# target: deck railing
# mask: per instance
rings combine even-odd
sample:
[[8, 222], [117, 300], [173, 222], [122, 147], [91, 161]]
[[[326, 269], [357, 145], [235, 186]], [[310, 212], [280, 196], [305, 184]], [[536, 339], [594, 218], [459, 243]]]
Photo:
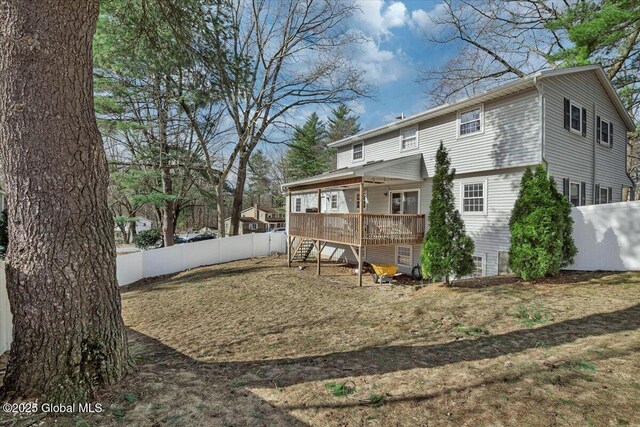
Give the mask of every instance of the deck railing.
[[[354, 213], [291, 213], [289, 219], [289, 235], [315, 240], [354, 245], [360, 245], [360, 214]], [[381, 245], [415, 243], [421, 243], [425, 230], [425, 215], [406, 215], [374, 214], [364, 213], [362, 222], [364, 228], [362, 245]]]

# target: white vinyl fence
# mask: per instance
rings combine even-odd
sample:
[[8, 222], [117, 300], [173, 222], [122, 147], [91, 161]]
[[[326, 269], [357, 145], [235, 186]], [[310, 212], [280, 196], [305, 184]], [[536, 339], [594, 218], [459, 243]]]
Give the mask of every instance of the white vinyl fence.
[[579, 252], [574, 263], [568, 269], [593, 271], [591, 270], [636, 271], [640, 270], [640, 201], [584, 206], [571, 209], [574, 221], [574, 240]]
[[117, 274], [119, 285], [123, 286], [145, 278], [174, 273], [200, 266], [227, 262], [255, 257], [267, 256], [273, 253], [285, 253], [287, 249], [287, 239], [285, 233], [257, 233], [203, 241], [123, 255], [117, 256]]

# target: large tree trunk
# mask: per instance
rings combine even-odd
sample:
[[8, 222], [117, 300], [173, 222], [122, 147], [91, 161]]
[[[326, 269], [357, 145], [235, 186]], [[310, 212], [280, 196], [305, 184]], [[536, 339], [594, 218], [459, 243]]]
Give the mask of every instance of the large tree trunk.
[[219, 237], [226, 237], [225, 223], [225, 219], [224, 192], [224, 184], [225, 180], [221, 177], [218, 181], [216, 185], [216, 194], [217, 216], [217, 220], [219, 235]]
[[96, 387], [116, 382], [126, 373], [128, 366], [128, 351], [115, 268], [114, 222], [107, 206], [108, 167], [94, 112], [92, 69], [92, 41], [98, 14], [99, 0], [32, 1], [5, 0], [0, 7], [0, 154], [4, 169], [8, 193], [10, 247], [7, 256], [8, 293], [14, 321], [13, 340], [2, 393], [6, 399], [41, 397], [43, 401], [74, 402], [87, 400]]
[[242, 153], [239, 158], [236, 186], [234, 193], [231, 218], [230, 235], [239, 235], [239, 226], [242, 208], [245, 183], [246, 183], [247, 169], [251, 152], [248, 150]]

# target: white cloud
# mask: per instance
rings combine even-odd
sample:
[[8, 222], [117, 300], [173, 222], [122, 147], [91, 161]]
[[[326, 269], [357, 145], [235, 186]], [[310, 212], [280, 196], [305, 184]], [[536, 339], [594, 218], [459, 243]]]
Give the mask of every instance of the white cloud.
[[354, 113], [358, 115], [362, 115], [365, 114], [366, 110], [366, 106], [365, 106], [364, 102], [363, 102], [359, 100], [352, 100], [354, 101], [347, 102], [346, 106]]
[[391, 36], [390, 29], [404, 26], [409, 19], [406, 6], [400, 0], [389, 4], [383, 0], [361, 0], [357, 2], [361, 12], [356, 14], [356, 18], [359, 22], [362, 29], [366, 31], [369, 35], [377, 40], [383, 38], [387, 38]]
[[396, 80], [404, 73], [405, 69], [404, 63], [399, 56], [400, 51], [395, 52], [390, 50], [384, 49], [373, 39], [367, 39], [357, 47], [354, 53], [354, 60], [365, 72], [367, 82], [371, 84], [378, 85]]
[[415, 32], [421, 34], [426, 34], [433, 30], [435, 23], [446, 14], [446, 7], [444, 3], [438, 3], [433, 9], [426, 11], [423, 9], [417, 9], [412, 11], [408, 23], [409, 27]]

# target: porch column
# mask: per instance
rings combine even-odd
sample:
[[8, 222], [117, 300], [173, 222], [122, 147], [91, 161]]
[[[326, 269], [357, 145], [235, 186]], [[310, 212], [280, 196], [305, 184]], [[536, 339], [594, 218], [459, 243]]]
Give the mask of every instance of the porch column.
[[364, 201], [364, 183], [362, 179], [359, 185], [359, 222], [360, 228], [358, 256], [358, 286], [362, 286], [362, 279], [363, 257], [363, 248], [364, 226], [364, 219], [363, 215]]
[[[316, 240], [317, 258], [317, 275], [320, 276], [321, 274], [321, 244], [320, 240]], [[320, 215], [321, 211], [321, 188], [317, 188], [317, 204], [318, 218], [321, 219], [319, 215]], [[320, 230], [318, 230], [318, 235], [320, 235]]]
[[292, 254], [291, 253], [291, 239], [289, 227], [291, 222], [291, 217], [290, 215], [292, 210], [291, 207], [291, 192], [287, 190], [286, 216], [286, 220], [287, 246], [287, 267], [291, 267]]

